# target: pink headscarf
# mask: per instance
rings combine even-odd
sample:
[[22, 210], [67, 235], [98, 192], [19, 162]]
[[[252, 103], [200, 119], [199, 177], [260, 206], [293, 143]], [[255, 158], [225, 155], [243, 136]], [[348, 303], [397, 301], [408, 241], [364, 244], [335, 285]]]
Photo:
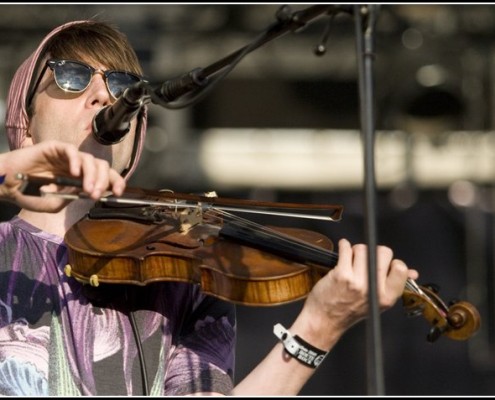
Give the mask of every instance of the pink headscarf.
[[[38, 47], [21, 65], [16, 72], [12, 81], [8, 95], [5, 122], [7, 138], [11, 151], [20, 147], [27, 134], [29, 121], [26, 106], [26, 100], [35, 69], [39, 58], [43, 51], [48, 40], [62, 30], [73, 24], [84, 23], [89, 21], [74, 21], [62, 25], [51, 31], [42, 41]], [[138, 126], [139, 131], [136, 136], [136, 140], [134, 148], [134, 156], [128, 169], [125, 173], [126, 178], [130, 177], [136, 168], [142, 152], [145, 138], [147, 123], [147, 111], [145, 107], [142, 112], [141, 120]]]

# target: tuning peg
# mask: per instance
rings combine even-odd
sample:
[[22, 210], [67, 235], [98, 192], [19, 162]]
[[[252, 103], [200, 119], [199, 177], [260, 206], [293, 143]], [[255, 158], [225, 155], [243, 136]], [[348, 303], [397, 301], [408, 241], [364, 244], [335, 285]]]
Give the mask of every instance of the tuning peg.
[[427, 341], [431, 343], [435, 342], [446, 330], [445, 327], [433, 326], [430, 330], [427, 336]]

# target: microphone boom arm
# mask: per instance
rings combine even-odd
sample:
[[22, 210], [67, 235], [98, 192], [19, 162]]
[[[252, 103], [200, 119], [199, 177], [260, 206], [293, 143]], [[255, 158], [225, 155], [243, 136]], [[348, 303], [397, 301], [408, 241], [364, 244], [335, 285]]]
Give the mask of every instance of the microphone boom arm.
[[[277, 15], [278, 22], [272, 25], [260, 39], [253, 43], [243, 47], [220, 60], [204, 68], [196, 68], [189, 72], [176, 78], [160, 84], [154, 89], [150, 91], [151, 102], [155, 104], [167, 107], [168, 103], [172, 102], [188, 93], [205, 87], [209, 81], [210, 77], [230, 65], [235, 66], [245, 55], [267, 43], [289, 32], [294, 32], [302, 29], [310, 22], [322, 14], [332, 15], [342, 12], [353, 13], [352, 5], [348, 6], [342, 5], [316, 5], [291, 13], [288, 6], [283, 6], [278, 10]], [[184, 107], [191, 103], [189, 101], [181, 106]]]

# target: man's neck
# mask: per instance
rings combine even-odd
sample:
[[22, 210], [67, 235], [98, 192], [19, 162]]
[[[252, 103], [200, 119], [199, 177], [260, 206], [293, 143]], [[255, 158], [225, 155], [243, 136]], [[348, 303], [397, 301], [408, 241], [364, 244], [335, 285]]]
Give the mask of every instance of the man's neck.
[[18, 216], [22, 219], [45, 232], [53, 234], [63, 238], [70, 227], [86, 215], [94, 203], [89, 200], [77, 200], [72, 202], [66, 207], [57, 213], [43, 213], [30, 211], [23, 209], [19, 212]]

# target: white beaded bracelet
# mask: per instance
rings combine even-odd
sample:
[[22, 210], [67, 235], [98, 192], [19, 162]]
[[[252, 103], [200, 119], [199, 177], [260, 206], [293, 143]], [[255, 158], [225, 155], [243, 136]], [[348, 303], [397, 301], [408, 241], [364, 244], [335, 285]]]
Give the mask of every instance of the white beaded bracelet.
[[278, 322], [274, 327], [273, 331], [276, 337], [282, 341], [285, 350], [288, 354], [302, 363], [313, 368], [317, 368], [325, 358], [328, 353], [311, 345], [298, 336], [294, 336]]

